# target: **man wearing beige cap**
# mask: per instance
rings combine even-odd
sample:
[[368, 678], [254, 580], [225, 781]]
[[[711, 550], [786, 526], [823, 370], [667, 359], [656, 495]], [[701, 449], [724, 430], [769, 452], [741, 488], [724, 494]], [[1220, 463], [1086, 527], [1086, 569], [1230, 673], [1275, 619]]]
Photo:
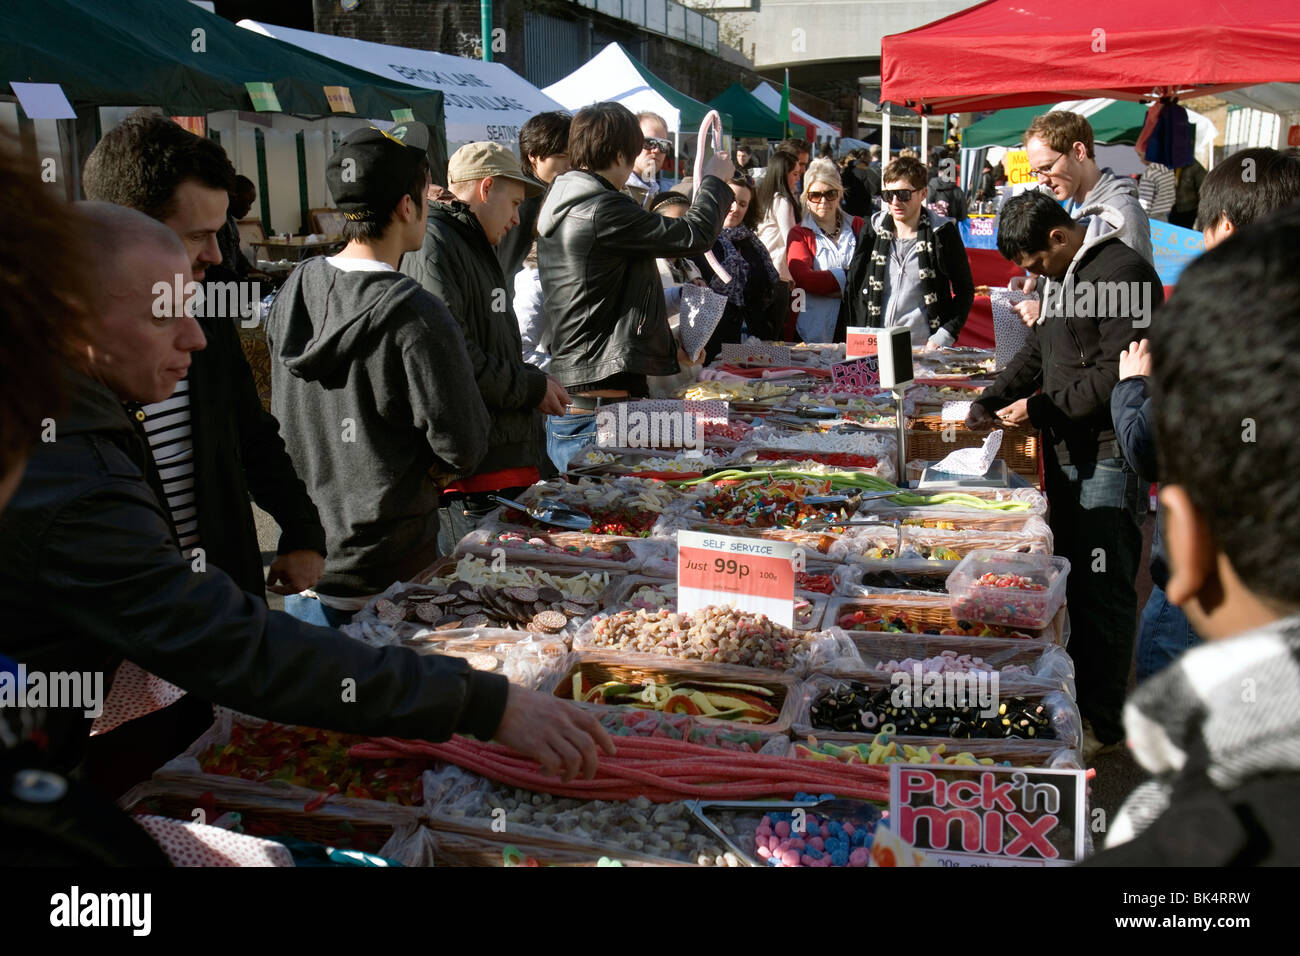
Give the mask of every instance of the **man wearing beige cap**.
[[404, 257], [401, 269], [444, 303], [461, 328], [482, 399], [491, 417], [487, 453], [475, 473], [448, 486], [443, 492], [439, 539], [440, 552], [447, 554], [496, 507], [492, 495], [512, 496], [540, 478], [545, 442], [542, 414], [562, 415], [569, 396], [558, 382], [522, 359], [522, 343], [512, 305], [513, 295], [493, 248], [518, 222], [518, 207], [526, 197], [540, 194], [543, 185], [525, 174], [513, 152], [489, 141], [463, 145], [451, 157], [448, 169], [448, 190], [430, 198], [423, 248]]

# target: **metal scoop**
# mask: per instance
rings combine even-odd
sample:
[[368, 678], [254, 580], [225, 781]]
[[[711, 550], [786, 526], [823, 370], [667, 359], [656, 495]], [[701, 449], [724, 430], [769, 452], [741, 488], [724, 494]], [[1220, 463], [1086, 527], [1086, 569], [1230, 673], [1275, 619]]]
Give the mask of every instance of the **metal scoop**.
[[541, 523], [576, 531], [586, 531], [592, 524], [592, 518], [588, 515], [573, 509], [553, 498], [540, 498], [535, 506], [530, 507], [516, 501], [493, 494], [492, 500], [517, 510], [522, 511]]

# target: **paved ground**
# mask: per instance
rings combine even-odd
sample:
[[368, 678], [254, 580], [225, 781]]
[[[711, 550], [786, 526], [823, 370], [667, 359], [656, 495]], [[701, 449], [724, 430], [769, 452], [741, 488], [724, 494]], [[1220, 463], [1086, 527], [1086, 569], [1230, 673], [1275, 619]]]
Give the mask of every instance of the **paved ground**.
[[[1107, 821], [1111, 820], [1128, 793], [1145, 778], [1145, 773], [1125, 751], [1100, 756], [1095, 763], [1096, 777], [1092, 783], [1092, 808], [1101, 807], [1105, 812]], [[272, 560], [279, 532], [274, 520], [254, 506], [254, 512], [265, 567]], [[1144, 549], [1138, 586], [1138, 608], [1143, 606], [1152, 587], [1147, 568], [1151, 537], [1154, 526], [1154, 515], [1149, 515], [1144, 527]], [[283, 609], [283, 600], [279, 595], [268, 594], [270, 606], [275, 609]], [[1135, 672], [1130, 670], [1129, 691], [1136, 685]]]

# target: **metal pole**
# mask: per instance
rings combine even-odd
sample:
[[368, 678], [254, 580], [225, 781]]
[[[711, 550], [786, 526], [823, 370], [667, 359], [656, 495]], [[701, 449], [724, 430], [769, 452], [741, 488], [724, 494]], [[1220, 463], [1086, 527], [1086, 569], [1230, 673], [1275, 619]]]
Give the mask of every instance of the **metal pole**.
[[921, 124], [920, 137], [920, 159], [922, 163], [928, 163], [928, 119], [923, 111], [920, 115]]
[[897, 484], [901, 487], [907, 487], [906, 470], [906, 421], [904, 413], [904, 399], [906, 386], [895, 386], [892, 390], [897, 401], [897, 428], [899, 463]]
[[491, 63], [493, 59], [491, 50], [492, 34], [492, 0], [480, 0], [480, 11], [482, 46], [482, 60]]
[[891, 130], [890, 117], [887, 104], [883, 102], [881, 103], [882, 123], [882, 154], [881, 158], [882, 168], [890, 162], [890, 134]]

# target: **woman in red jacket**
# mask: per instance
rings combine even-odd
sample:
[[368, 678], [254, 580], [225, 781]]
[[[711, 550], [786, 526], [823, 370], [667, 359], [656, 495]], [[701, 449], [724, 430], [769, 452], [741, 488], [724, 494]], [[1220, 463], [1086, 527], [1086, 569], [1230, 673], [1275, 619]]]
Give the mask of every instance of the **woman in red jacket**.
[[856, 238], [863, 225], [862, 217], [848, 217], [839, 204], [843, 191], [839, 173], [832, 161], [820, 158], [810, 165], [806, 174], [802, 199], [806, 212], [801, 224], [790, 231], [788, 241], [788, 264], [794, 291], [792, 298], [792, 319], [797, 333], [803, 342], [830, 342], [835, 340], [836, 327], [847, 271], [856, 250]]

